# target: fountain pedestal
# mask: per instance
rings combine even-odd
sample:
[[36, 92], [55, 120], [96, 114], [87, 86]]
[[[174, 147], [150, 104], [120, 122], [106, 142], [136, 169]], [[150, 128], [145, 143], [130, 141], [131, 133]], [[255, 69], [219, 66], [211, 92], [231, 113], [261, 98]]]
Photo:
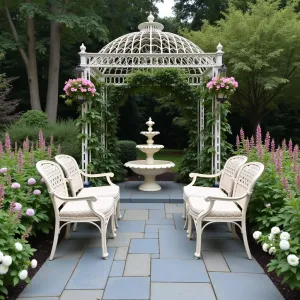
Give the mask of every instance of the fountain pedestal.
[[143, 184], [139, 186], [139, 190], [146, 191], [157, 191], [161, 190], [161, 186], [157, 183], [155, 177], [162, 174], [166, 172], [176, 165], [172, 162], [159, 160], [154, 160], [154, 154], [160, 150], [165, 147], [162, 145], [158, 145], [154, 144], [153, 137], [160, 132], [153, 132], [152, 127], [155, 123], [149, 117], [149, 121], [145, 123], [148, 125], [148, 131], [140, 133], [148, 137], [147, 144], [143, 145], [137, 145], [136, 148], [145, 153], [147, 157], [146, 160], [140, 160], [132, 161], [125, 163], [125, 166], [131, 168], [134, 173], [144, 176], [144, 180]]

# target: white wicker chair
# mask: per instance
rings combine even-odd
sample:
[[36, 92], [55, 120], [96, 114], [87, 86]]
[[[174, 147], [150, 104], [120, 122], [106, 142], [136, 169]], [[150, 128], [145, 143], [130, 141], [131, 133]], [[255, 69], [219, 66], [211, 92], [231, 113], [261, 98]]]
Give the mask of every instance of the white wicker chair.
[[[110, 177], [114, 177], [114, 173], [91, 174], [87, 174], [81, 171], [76, 161], [73, 157], [66, 155], [61, 154], [54, 157], [56, 161], [62, 168], [68, 181], [72, 195], [75, 196], [84, 196], [95, 195], [105, 197], [114, 197], [115, 203], [115, 214], [116, 216], [115, 221], [118, 228], [117, 219], [121, 218], [120, 209], [120, 187], [112, 183]], [[82, 177], [83, 176], [92, 178], [105, 177], [109, 185], [108, 186], [94, 187], [84, 188]]]
[[[223, 169], [219, 173], [213, 174], [208, 174], [190, 173], [189, 176], [193, 178], [192, 182], [188, 185], [184, 187], [183, 191], [184, 209], [184, 213], [183, 218], [186, 218], [186, 204], [189, 197], [195, 197], [218, 196], [224, 197], [227, 196], [231, 196], [235, 178], [237, 174], [240, 167], [248, 161], [246, 156], [237, 155], [232, 157], [227, 160], [225, 164]], [[205, 178], [215, 178], [220, 176], [220, 180], [219, 187], [210, 187], [194, 186], [195, 183], [198, 177]], [[186, 228], [187, 222], [186, 222], [184, 227]]]
[[[61, 229], [67, 224], [66, 239], [69, 236], [70, 224], [76, 222], [86, 222], [95, 225], [100, 231], [102, 242], [102, 255], [105, 260], [108, 256], [106, 241], [107, 226], [111, 218], [111, 237], [115, 238], [115, 203], [113, 197], [101, 197], [101, 199], [94, 195], [89, 195], [69, 197], [64, 174], [60, 166], [54, 162], [44, 160], [37, 162], [36, 167], [41, 176], [43, 177], [47, 186], [49, 194], [50, 194], [55, 214], [55, 229], [52, 249], [49, 260], [53, 260], [55, 254], [58, 238]], [[101, 222], [101, 228], [94, 222]], [[61, 227], [60, 222], [65, 222]]]
[[[252, 258], [248, 244], [246, 229], [246, 214], [249, 200], [256, 182], [264, 171], [264, 165], [258, 162], [250, 162], [241, 167], [235, 180], [232, 195], [231, 197], [225, 196], [190, 197], [189, 197], [187, 202], [188, 234], [188, 238], [192, 239], [193, 235], [192, 230], [193, 220], [196, 228], [196, 247], [195, 258], [201, 258], [201, 243], [202, 233], [205, 227], [212, 223], [219, 222], [229, 222], [238, 226], [241, 230], [246, 251], [249, 259], [253, 259]], [[204, 225], [203, 227], [203, 222], [208, 222]], [[241, 222], [241, 225], [240, 225], [236, 222]]]

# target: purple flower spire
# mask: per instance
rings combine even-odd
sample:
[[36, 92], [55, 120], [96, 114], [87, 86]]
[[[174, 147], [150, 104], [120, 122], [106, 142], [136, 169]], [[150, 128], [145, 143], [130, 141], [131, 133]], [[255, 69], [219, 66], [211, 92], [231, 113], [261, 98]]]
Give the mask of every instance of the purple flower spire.
[[48, 157], [51, 158], [52, 156], [52, 150], [51, 146], [48, 146], [48, 150], [47, 148], [48, 152]]
[[1, 140], [0, 143], [0, 158], [3, 154], [3, 146]]
[[278, 148], [277, 150], [276, 161], [276, 171], [280, 172], [281, 174], [282, 168], [282, 149]]
[[10, 153], [11, 151], [11, 143], [9, 134], [6, 132], [5, 137], [5, 148], [7, 153]]
[[238, 151], [240, 147], [240, 142], [239, 135], [237, 135], [236, 138], [236, 147]]
[[23, 147], [24, 151], [29, 152], [30, 144], [28, 137], [26, 137], [25, 141], [23, 143]]
[[22, 172], [24, 163], [23, 158], [23, 154], [21, 148], [20, 148], [18, 152], [18, 173], [21, 174]]
[[287, 179], [283, 174], [281, 177], [281, 182], [285, 190], [289, 196], [289, 197], [291, 196], [289, 184]]
[[18, 146], [17, 142], [15, 142], [14, 149], [15, 153], [19, 152], [18, 151]]
[[293, 143], [291, 139], [290, 138], [288, 145], [288, 150], [290, 155], [292, 156], [293, 152]]
[[274, 139], [272, 139], [271, 144], [271, 152], [275, 152], [275, 143]]
[[250, 149], [250, 143], [248, 138], [246, 139], [245, 148], [247, 154], [248, 154]]
[[42, 130], [40, 130], [39, 133], [39, 148], [42, 150], [46, 150], [46, 146], [45, 139], [44, 139]]
[[270, 134], [271, 133], [267, 132], [265, 138], [265, 147], [268, 152], [270, 151]]
[[300, 190], [300, 176], [299, 172], [296, 174], [295, 183], [296, 181], [296, 186], [299, 193]]
[[261, 144], [262, 142], [262, 137], [261, 128], [259, 124], [258, 125], [256, 131], [256, 145]]
[[240, 137], [242, 144], [244, 142], [245, 138], [245, 136], [243, 128], [241, 128], [240, 131]]
[[261, 143], [257, 143], [256, 148], [259, 160], [260, 159], [262, 159], [263, 155], [263, 148]]
[[255, 145], [254, 141], [254, 138], [255, 137], [251, 136], [250, 143], [250, 149], [254, 148], [254, 143]]
[[5, 193], [4, 186], [3, 184], [0, 184], [0, 210], [2, 208], [3, 204], [4, 197]]
[[286, 140], [285, 138], [282, 142], [282, 150], [285, 151], [287, 150], [287, 147]]

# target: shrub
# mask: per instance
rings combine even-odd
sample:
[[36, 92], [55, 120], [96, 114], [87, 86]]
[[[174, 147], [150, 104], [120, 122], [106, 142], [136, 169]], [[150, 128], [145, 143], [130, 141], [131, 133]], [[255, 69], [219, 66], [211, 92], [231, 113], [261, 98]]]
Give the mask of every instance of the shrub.
[[21, 116], [19, 120], [18, 119], [17, 124], [22, 125], [24, 125], [30, 127], [44, 128], [49, 124], [48, 119], [46, 114], [41, 111], [35, 110], [29, 110]]
[[134, 141], [126, 140], [120, 140], [122, 141], [118, 141], [118, 143], [120, 150], [120, 159], [123, 164], [124, 164], [129, 161], [136, 160], [137, 158], [136, 144]]

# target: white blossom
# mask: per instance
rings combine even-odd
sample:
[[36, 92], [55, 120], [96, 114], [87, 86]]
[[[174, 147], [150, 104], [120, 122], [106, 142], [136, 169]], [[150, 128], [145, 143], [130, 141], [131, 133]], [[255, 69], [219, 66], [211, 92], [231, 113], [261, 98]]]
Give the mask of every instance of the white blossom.
[[20, 271], [18, 275], [21, 280], [25, 280], [26, 279], [28, 275], [28, 271], [27, 270], [23, 270], [21, 271]]
[[272, 234], [276, 234], [280, 233], [280, 228], [276, 226], [272, 228], [271, 231]]
[[266, 243], [265, 242], [262, 246], [263, 251], [268, 252], [268, 250], [270, 246], [270, 245]]
[[290, 238], [290, 234], [287, 232], [282, 232], [280, 235], [280, 239], [283, 240], [289, 240]]
[[285, 240], [281, 240], [279, 245], [281, 250], [283, 250], [284, 251], [289, 249], [290, 247], [290, 243], [289, 242]]
[[0, 262], [2, 262], [3, 256], [4, 256], [2, 252], [0, 250]]
[[270, 246], [269, 253], [270, 254], [275, 254], [276, 253], [276, 249], [273, 245], [271, 248]]
[[289, 264], [289, 265], [293, 266], [297, 266], [299, 263], [299, 259], [296, 255], [292, 254], [291, 254], [287, 256], [287, 261]]
[[262, 233], [260, 231], [256, 231], [253, 233], [253, 237], [256, 241], [257, 240], [261, 237]]
[[275, 235], [276, 234], [270, 233], [268, 237], [269, 241], [273, 241], [273, 240], [275, 236]]
[[8, 266], [1, 264], [0, 267], [0, 275], [3, 275], [7, 273], [8, 271]]
[[8, 255], [5, 255], [4, 257], [3, 255], [2, 264], [6, 266], [10, 266], [12, 263], [12, 257]]
[[18, 251], [22, 251], [23, 249], [23, 245], [21, 243], [17, 242], [16, 241], [15, 246], [16, 250]]
[[37, 260], [35, 259], [34, 258], [31, 262], [31, 266], [33, 269], [37, 267]]

